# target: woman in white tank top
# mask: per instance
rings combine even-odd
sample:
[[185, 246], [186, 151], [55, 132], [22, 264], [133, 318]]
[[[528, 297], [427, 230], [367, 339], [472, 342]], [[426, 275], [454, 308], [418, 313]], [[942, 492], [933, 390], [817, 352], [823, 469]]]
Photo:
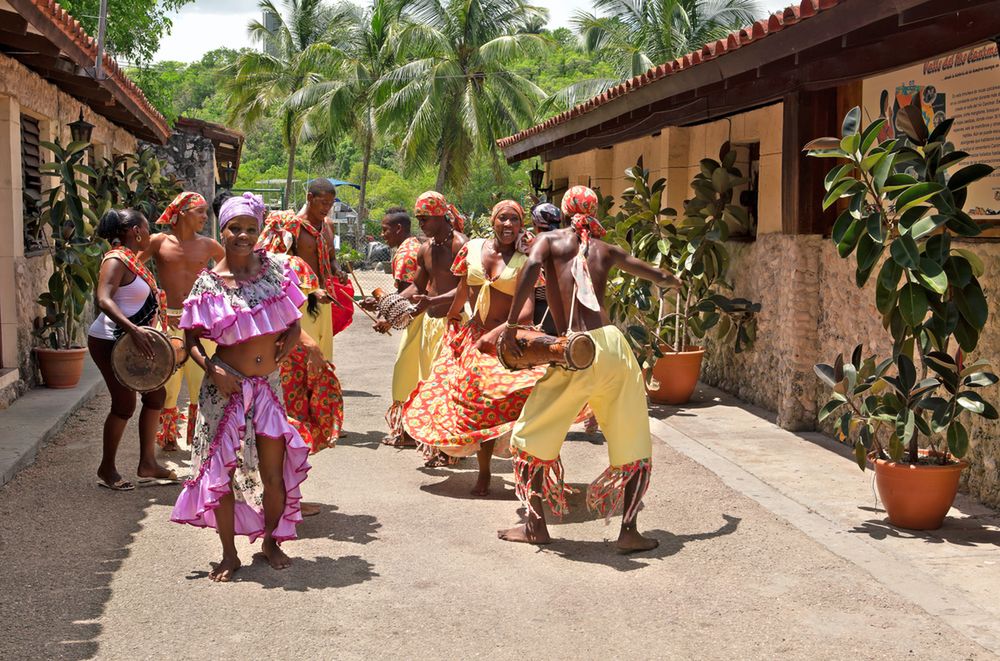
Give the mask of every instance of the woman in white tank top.
[[[154, 278], [138, 259], [138, 254], [150, 245], [150, 233], [148, 221], [139, 211], [127, 209], [121, 211], [111, 210], [101, 218], [97, 234], [111, 242], [112, 249], [107, 252], [102, 263], [96, 291], [96, 303], [101, 312], [90, 327], [88, 334], [88, 348], [92, 358], [100, 370], [111, 395], [111, 409], [104, 423], [102, 460], [98, 472], [98, 485], [116, 491], [131, 490], [135, 485], [121, 476], [116, 467], [116, 453], [128, 421], [134, 415], [137, 394], [119, 382], [112, 369], [111, 356], [115, 341], [124, 334], [130, 335], [140, 350], [149, 357], [153, 355], [147, 335], [149, 326], [155, 320], [159, 305], [159, 294]], [[165, 398], [165, 390], [161, 388], [143, 394], [139, 423], [140, 458], [137, 474], [141, 482], [177, 482], [176, 473], [156, 462], [155, 439], [160, 414]]]

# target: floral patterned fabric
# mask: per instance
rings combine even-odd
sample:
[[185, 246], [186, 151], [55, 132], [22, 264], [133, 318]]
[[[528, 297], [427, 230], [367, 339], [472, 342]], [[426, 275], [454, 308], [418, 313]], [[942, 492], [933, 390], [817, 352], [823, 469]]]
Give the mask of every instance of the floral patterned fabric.
[[186, 191], [177, 195], [168, 205], [157, 221], [157, 225], [171, 226], [175, 225], [181, 213], [190, 209], [202, 206], [207, 206], [207, 202], [203, 196], [196, 192]]
[[413, 283], [419, 269], [417, 258], [420, 246], [420, 241], [416, 238], [411, 236], [405, 239], [398, 247], [392, 258], [392, 270], [394, 279], [398, 282], [407, 283]]
[[435, 191], [427, 191], [419, 196], [415, 204], [414, 211], [414, 215], [418, 216], [422, 215], [429, 216], [444, 216], [451, 222], [454, 228], [460, 232], [464, 230], [465, 219], [454, 205], [450, 204], [442, 194]]
[[333, 365], [325, 361], [320, 369], [309, 369], [305, 350], [299, 345], [281, 365], [280, 373], [284, 402], [288, 416], [294, 419], [308, 431], [308, 440], [311, 452], [315, 453], [324, 448], [334, 447], [343, 425], [344, 406], [341, 386]]

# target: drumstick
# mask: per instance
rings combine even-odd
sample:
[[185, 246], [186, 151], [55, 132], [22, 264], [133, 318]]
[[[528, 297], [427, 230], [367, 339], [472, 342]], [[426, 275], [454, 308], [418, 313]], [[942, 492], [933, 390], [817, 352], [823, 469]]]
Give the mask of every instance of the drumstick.
[[[372, 319], [377, 325], [380, 321], [367, 310], [362, 307], [358, 301], [354, 300], [355, 305], [367, 315], [371, 319]], [[387, 330], [386, 333], [387, 335], [391, 335], [391, 332]]]
[[346, 263], [345, 265], [349, 274], [351, 275], [358, 287], [359, 292], [362, 297], [366, 297], [363, 288], [354, 271], [350, 263]]

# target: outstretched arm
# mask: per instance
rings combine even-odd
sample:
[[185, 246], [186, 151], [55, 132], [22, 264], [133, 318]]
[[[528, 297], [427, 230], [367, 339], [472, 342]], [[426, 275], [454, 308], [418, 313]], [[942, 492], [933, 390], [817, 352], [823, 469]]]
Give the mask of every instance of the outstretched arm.
[[612, 266], [632, 275], [645, 279], [662, 288], [677, 288], [681, 287], [681, 281], [669, 271], [655, 267], [634, 257], [617, 246], [608, 244], [608, 250], [612, 260]]

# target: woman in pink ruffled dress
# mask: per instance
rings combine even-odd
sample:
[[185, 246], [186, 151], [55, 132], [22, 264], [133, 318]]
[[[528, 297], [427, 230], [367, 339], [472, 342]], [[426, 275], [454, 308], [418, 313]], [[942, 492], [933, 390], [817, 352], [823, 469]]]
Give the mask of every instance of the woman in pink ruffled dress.
[[[192, 446], [193, 475], [185, 484], [170, 517], [175, 522], [216, 528], [223, 544], [223, 558], [210, 574], [213, 581], [229, 581], [240, 565], [234, 539], [236, 534], [249, 536], [251, 542], [263, 537], [263, 551], [273, 569], [283, 569], [292, 563], [278, 543], [296, 537], [296, 524], [301, 521], [299, 488], [309, 470], [307, 445], [288, 421], [283, 404], [278, 365], [300, 341], [300, 305], [306, 300], [285, 257], [254, 250], [265, 210], [261, 198], [248, 193], [225, 201], [218, 216], [225, 257], [211, 271], [205, 270], [198, 277], [185, 304], [181, 322], [192, 357], [206, 372]], [[202, 336], [218, 344], [214, 357], [208, 357], [199, 342]]]

